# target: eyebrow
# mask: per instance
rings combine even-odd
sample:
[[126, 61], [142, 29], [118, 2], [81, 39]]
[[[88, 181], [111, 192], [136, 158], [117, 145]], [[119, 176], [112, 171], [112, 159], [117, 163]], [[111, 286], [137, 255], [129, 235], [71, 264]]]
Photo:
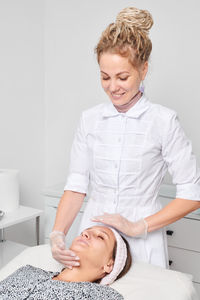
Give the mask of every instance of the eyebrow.
[[[125, 73], [129, 74], [129, 72], [127, 71], [123, 71], [118, 73], [115, 75], [120, 75]], [[109, 76], [106, 72], [102, 71], [100, 72], [103, 73], [108, 76]]]

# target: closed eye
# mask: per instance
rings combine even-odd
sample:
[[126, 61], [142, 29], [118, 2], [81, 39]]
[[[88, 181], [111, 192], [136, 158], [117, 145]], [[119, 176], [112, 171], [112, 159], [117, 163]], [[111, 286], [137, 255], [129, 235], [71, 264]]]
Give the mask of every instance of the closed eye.
[[125, 78], [119, 78], [120, 80], [125, 81], [129, 78], [127, 77]]
[[98, 235], [98, 239], [99, 238], [103, 240], [104, 240], [104, 237], [100, 235]]

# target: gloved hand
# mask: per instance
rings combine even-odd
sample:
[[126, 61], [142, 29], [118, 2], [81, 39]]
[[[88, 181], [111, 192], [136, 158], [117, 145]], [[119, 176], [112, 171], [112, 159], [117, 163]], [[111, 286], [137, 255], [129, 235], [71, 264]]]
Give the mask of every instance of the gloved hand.
[[135, 222], [132, 222], [125, 218], [119, 214], [111, 214], [105, 213], [102, 215], [93, 217], [92, 220], [92, 221], [96, 222], [100, 222], [107, 225], [111, 226], [115, 228], [123, 233], [128, 236], [139, 238], [143, 238], [145, 239], [147, 235], [148, 225], [148, 223], [143, 219], [140, 220]]
[[52, 231], [50, 235], [50, 241], [52, 254], [53, 258], [62, 264], [66, 267], [70, 269], [72, 269], [73, 266], [78, 266], [81, 264], [78, 262], [79, 258], [73, 251], [66, 249], [65, 244], [65, 236], [63, 232], [57, 231]]

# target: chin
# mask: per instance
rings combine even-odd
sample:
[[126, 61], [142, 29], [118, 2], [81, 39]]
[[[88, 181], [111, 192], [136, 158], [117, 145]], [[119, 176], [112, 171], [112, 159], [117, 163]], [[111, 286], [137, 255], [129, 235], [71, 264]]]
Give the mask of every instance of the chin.
[[88, 251], [84, 245], [78, 244], [72, 244], [69, 249], [75, 252], [76, 254], [83, 253], [86, 251]]
[[79, 245], [73, 245], [73, 244], [68, 248], [72, 251], [78, 251], [79, 250], [80, 252], [81, 246]]
[[111, 101], [114, 105], [123, 105], [129, 102], [129, 99], [123, 99], [125, 98], [118, 99], [114, 99], [111, 97], [109, 97]]

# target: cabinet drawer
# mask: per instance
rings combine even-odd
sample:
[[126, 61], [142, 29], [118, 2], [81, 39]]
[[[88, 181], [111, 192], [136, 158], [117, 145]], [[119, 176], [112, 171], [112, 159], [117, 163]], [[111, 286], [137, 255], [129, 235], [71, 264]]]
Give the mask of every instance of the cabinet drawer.
[[168, 247], [169, 255], [169, 260], [173, 261], [172, 262], [170, 269], [179, 271], [193, 275], [193, 281], [198, 282], [200, 283], [200, 253], [172, 247]]
[[194, 220], [185, 218], [183, 218], [174, 223], [167, 226], [166, 228], [168, 240], [168, 245], [171, 246], [182, 248], [190, 250], [199, 251], [200, 253], [200, 237], [199, 239], [200, 233], [200, 223], [198, 220]]

